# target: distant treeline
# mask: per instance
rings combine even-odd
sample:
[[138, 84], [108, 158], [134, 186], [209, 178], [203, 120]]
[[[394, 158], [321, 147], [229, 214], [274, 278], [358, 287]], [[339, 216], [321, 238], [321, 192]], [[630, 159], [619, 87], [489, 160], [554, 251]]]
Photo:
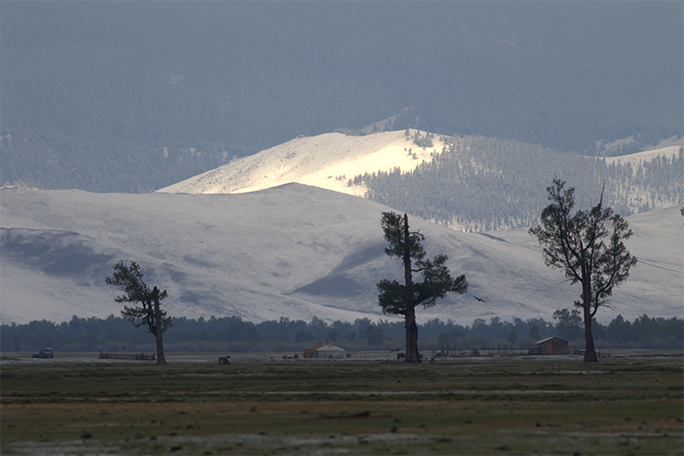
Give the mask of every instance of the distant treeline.
[[[298, 352], [317, 342], [334, 342], [348, 350], [383, 350], [404, 349], [404, 323], [400, 321], [358, 319], [352, 323], [337, 321], [330, 324], [315, 316], [308, 322], [284, 318], [256, 323], [245, 321], [238, 317], [188, 319], [183, 317], [173, 319], [173, 326], [164, 334], [165, 351], [214, 352], [286, 351]], [[1, 348], [3, 352], [34, 351], [47, 347], [63, 352], [110, 351], [125, 346], [128, 351], [154, 351], [154, 338], [142, 329], [137, 329], [125, 319], [111, 315], [105, 319], [72, 317], [69, 322], [55, 323], [43, 320], [23, 324], [5, 324], [1, 326]], [[475, 319], [472, 324], [464, 326], [450, 321], [445, 322], [435, 319], [419, 325], [419, 347], [424, 348], [452, 348], [466, 350], [504, 346], [516, 348], [533, 348], [537, 340], [552, 336], [561, 337], [580, 349], [584, 347], [583, 329], [577, 312], [564, 309], [553, 314], [554, 323], [541, 319], [503, 321], [497, 316], [489, 320]], [[684, 320], [676, 317], [668, 319], [642, 316], [631, 322], [619, 315], [606, 326], [595, 321], [592, 328], [598, 348], [683, 348]]]
[[[424, 162], [408, 173], [396, 167], [393, 171], [359, 175], [348, 181], [348, 186], [366, 184], [369, 199], [441, 224], [466, 231], [484, 231], [525, 227], [536, 223], [542, 208], [548, 204], [546, 189], [555, 174], [577, 189], [577, 206], [589, 207], [597, 203], [602, 191], [605, 191], [604, 202], [620, 214], [628, 215], [684, 203], [684, 183], [682, 171], [682, 149], [673, 157], [658, 157], [637, 164], [623, 163], [611, 163], [591, 157], [563, 154], [535, 145], [515, 141], [475, 136], [456, 137], [441, 138], [449, 144], [441, 151], [434, 151], [431, 162]], [[431, 139], [424, 136], [412, 142], [407, 129], [406, 154], [411, 155], [420, 147], [431, 148], [417, 145]]]

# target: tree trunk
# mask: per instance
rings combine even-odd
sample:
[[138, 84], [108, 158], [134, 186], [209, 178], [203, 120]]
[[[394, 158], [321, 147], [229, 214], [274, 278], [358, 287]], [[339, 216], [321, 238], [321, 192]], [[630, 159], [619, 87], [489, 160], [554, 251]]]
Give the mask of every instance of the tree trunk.
[[418, 334], [415, 316], [415, 308], [411, 307], [410, 309], [407, 309], [405, 318], [406, 340], [406, 353], [405, 362], [410, 363], [421, 363], [420, 355], [418, 349]]
[[598, 358], [595, 350], [593, 337], [591, 319], [592, 321], [591, 310], [591, 282], [588, 285], [588, 291], [586, 285], [584, 286], [585, 290], [583, 292], [583, 314], [585, 334], [585, 345], [584, 362], [598, 362]]
[[406, 300], [405, 328], [406, 332], [406, 354], [405, 361], [409, 363], [419, 363], [421, 362], [417, 344], [418, 334], [417, 326], [415, 316], [415, 307], [413, 303], [412, 277], [410, 252], [409, 245], [410, 234], [409, 232], [408, 217], [406, 213], [404, 216], [404, 244], [405, 246], [403, 259], [404, 265]]
[[153, 290], [154, 309], [155, 315], [155, 332], [157, 357], [157, 364], [166, 364], [164, 353], [162, 335], [162, 325], [160, 308], [159, 297], [159, 289], [155, 286]]

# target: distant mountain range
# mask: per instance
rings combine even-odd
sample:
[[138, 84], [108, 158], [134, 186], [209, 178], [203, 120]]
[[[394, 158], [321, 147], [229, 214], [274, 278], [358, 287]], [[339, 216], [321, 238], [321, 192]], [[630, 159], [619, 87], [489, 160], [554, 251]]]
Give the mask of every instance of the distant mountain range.
[[26, 183], [45, 189], [80, 189], [96, 192], [144, 192], [156, 190], [302, 135], [314, 136], [333, 131], [401, 131], [408, 127], [449, 135], [496, 138], [517, 141], [573, 155], [623, 155], [651, 148], [667, 138], [684, 135], [683, 3], [675, 1], [647, 2], [465, 2], [461, 1], [293, 2], [208, 1], [168, 2], [51, 2], [5, 1], [0, 16], [0, 155], [0, 185]]
[[[259, 321], [286, 317], [309, 321], [314, 315], [327, 321], [388, 318], [380, 313], [375, 285], [382, 278], [399, 278], [402, 266], [383, 253], [384, 243], [380, 226], [380, 213], [392, 209], [372, 201], [301, 184], [289, 184], [244, 194], [102, 194], [71, 190], [54, 191], [7, 188], [0, 190], [2, 205], [0, 257], [1, 322], [5, 323], [44, 319], [63, 322], [73, 315], [105, 317], [119, 312], [120, 306], [113, 301], [119, 290], [107, 288], [104, 281], [118, 260], [134, 260], [140, 263], [149, 283], [169, 291], [168, 305], [171, 316], [239, 316], [246, 320]], [[417, 313], [422, 321], [433, 318], [449, 319], [470, 324], [474, 318], [535, 316], [549, 319], [554, 310], [570, 307], [580, 291], [564, 282], [562, 274], [545, 267], [539, 249], [524, 230], [480, 234], [459, 232], [410, 216], [411, 226], [425, 235], [428, 255], [447, 254], [453, 274], [465, 273], [470, 285], [469, 294], [450, 297], [435, 308]], [[684, 269], [681, 254], [682, 219], [676, 206], [628, 217], [635, 234], [627, 245], [640, 261], [627, 283], [613, 294], [612, 309], [599, 313], [599, 319], [609, 320], [617, 315], [681, 316], [682, 276]]]
[[391, 318], [378, 312], [375, 282], [399, 273], [399, 265], [384, 255], [379, 215], [386, 210], [410, 212], [412, 224], [427, 236], [428, 254], [447, 253], [453, 273], [466, 273], [471, 293], [454, 297], [418, 317], [466, 320], [492, 315], [549, 317], [557, 309], [570, 306], [579, 293], [543, 264], [540, 251], [523, 229], [534, 223], [546, 201], [545, 188], [556, 175], [577, 188], [577, 204], [587, 208], [605, 188], [606, 202], [628, 218], [636, 234], [627, 244], [640, 261], [630, 280], [615, 293], [613, 315], [682, 315], [681, 218], [677, 208], [684, 203], [682, 152], [684, 119], [683, 2], [386, 2], [3, 2], [0, 18], [0, 181], [1, 185], [0, 305], [2, 322], [117, 315], [116, 292], [103, 283], [116, 260], [139, 260], [151, 283], [169, 290], [170, 315], [194, 317], [233, 315], [254, 321], [277, 318], [341, 320]]
[[367, 198], [440, 224], [465, 231], [484, 231], [528, 227], [535, 223], [547, 201], [546, 188], [556, 175], [577, 189], [577, 204], [586, 207], [596, 204], [603, 191], [605, 203], [624, 215], [684, 204], [684, 144], [675, 138], [656, 149], [618, 157], [601, 158], [562, 154], [536, 145], [501, 139], [468, 136], [449, 137], [419, 130], [407, 129], [359, 136], [330, 133], [312, 137], [300, 137], [254, 155], [234, 160], [220, 167], [159, 190], [160, 192], [197, 193], [240, 193], [264, 189], [292, 182], [309, 185]]

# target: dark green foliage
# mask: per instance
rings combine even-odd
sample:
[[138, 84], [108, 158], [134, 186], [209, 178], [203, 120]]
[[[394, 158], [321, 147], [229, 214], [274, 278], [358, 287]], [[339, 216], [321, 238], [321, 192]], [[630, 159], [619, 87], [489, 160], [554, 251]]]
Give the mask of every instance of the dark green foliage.
[[115, 302], [124, 303], [135, 303], [131, 306], [124, 305], [121, 315], [132, 323], [135, 327], [145, 326], [150, 333], [154, 335], [156, 342], [157, 364], [165, 364], [162, 333], [171, 325], [171, 319], [161, 307], [161, 301], [169, 295], [165, 290], [160, 292], [156, 286], [150, 289], [143, 279], [143, 274], [139, 264], [133, 261], [126, 265], [122, 260], [114, 265], [114, 273], [112, 277], [107, 277], [105, 280], [108, 285], [118, 287], [125, 295], [115, 297]]
[[[448, 292], [465, 293], [468, 285], [464, 274], [455, 279], [451, 277], [449, 270], [445, 265], [447, 259], [446, 255], [440, 254], [432, 260], [425, 260], [425, 253], [422, 243], [424, 236], [418, 232], [409, 231], [408, 214], [402, 216], [392, 212], [382, 212], [381, 224], [385, 239], [390, 245], [384, 250], [387, 255], [397, 257], [402, 260], [404, 272], [404, 280], [402, 284], [395, 280], [382, 279], [377, 285], [379, 292], [378, 300], [384, 314], [403, 315], [405, 319], [406, 339], [405, 361], [411, 363], [421, 363], [418, 349], [418, 334], [416, 320], [415, 309], [419, 304], [426, 308], [434, 306], [437, 299], [445, 297]], [[422, 281], [414, 281], [413, 272], [422, 274]]]
[[384, 333], [382, 327], [375, 325], [370, 325], [366, 328], [367, 340], [369, 345], [378, 346], [382, 345], [385, 339]]
[[437, 344], [438, 348], [442, 349], [446, 347], [449, 342], [449, 336], [446, 332], [441, 332], [437, 340]]
[[314, 338], [313, 334], [309, 332], [304, 330], [301, 330], [295, 335], [294, 342], [298, 343], [307, 342], [311, 342]]
[[609, 323], [605, 329], [606, 338], [615, 344], [631, 348], [640, 348], [644, 347], [663, 348], [671, 346], [681, 347], [684, 334], [684, 329], [681, 319], [675, 318], [666, 319], [660, 318], [650, 318], [645, 314], [631, 322], [619, 315]]
[[541, 334], [537, 325], [533, 325], [530, 329], [527, 336], [536, 341], [541, 340]]
[[[337, 330], [339, 335], [336, 339], [342, 347], [353, 349], [371, 349], [376, 347], [367, 343], [367, 328], [372, 324], [368, 318], [349, 323], [337, 321], [327, 326], [324, 333], [318, 333], [304, 321], [284, 319], [267, 321], [256, 324], [234, 317], [188, 319], [184, 317], [176, 317], [173, 325], [165, 334], [165, 345], [173, 351], [270, 351], [278, 347], [289, 350], [300, 350], [305, 346], [293, 342], [297, 333], [292, 330], [299, 328], [312, 333], [316, 341], [325, 341], [332, 330]], [[105, 319], [72, 317], [70, 321], [60, 323], [38, 320], [23, 324], [3, 324], [0, 328], [2, 351], [34, 351], [50, 346], [58, 352], [111, 351], [115, 347], [125, 346], [132, 352], [154, 349], [145, 333], [135, 329], [126, 319], [110, 316]], [[465, 326], [449, 321], [432, 320], [418, 325], [421, 347], [442, 347], [445, 339], [449, 346], [457, 348], [488, 348], [506, 342], [506, 337], [513, 329], [519, 334], [528, 334], [529, 339], [521, 346], [532, 349], [535, 341], [552, 336], [562, 337], [553, 323], [540, 319], [503, 321], [493, 316], [488, 323], [480, 318]], [[684, 321], [680, 318], [650, 318], [645, 315], [630, 322], [619, 315], [606, 326], [593, 322], [594, 333], [598, 335], [602, 329], [606, 337], [597, 337], [603, 348], [681, 348], [684, 334]], [[404, 321], [382, 321], [375, 323], [385, 336], [384, 346], [399, 348], [404, 334]], [[363, 332], [363, 337], [356, 341], [357, 330]], [[481, 346], [474, 345], [475, 338], [484, 342]], [[515, 344], [516, 348], [526, 338], [522, 338]]]
[[[140, 265], [132, 260], [127, 266], [122, 260], [114, 266], [114, 272], [112, 276], [105, 279], [107, 284], [119, 288], [125, 295], [115, 297], [115, 302], [124, 303], [134, 303], [133, 306], [124, 305], [121, 315], [129, 321], [136, 327], [145, 326], [150, 333], [156, 335], [157, 331], [156, 318], [153, 303], [153, 291], [143, 280], [143, 275]], [[160, 309], [161, 323], [162, 334], [172, 324], [172, 320], [164, 309]], [[159, 302], [169, 296], [165, 289], [158, 294]]]
[[583, 322], [579, 311], [574, 308], [571, 312], [566, 308], [555, 311], [552, 319], [557, 320], [556, 327], [559, 337], [567, 341], [573, 341], [581, 338], [583, 334]]
[[415, 307], [422, 304], [425, 309], [434, 306], [437, 299], [445, 297], [448, 292], [464, 293], [467, 289], [468, 285], [464, 274], [453, 279], [445, 264], [448, 259], [446, 255], [440, 254], [431, 260], [424, 260], [426, 254], [422, 245], [423, 236], [416, 232], [408, 232], [408, 226], [407, 217], [391, 212], [383, 212], [381, 223], [385, 238], [389, 243], [389, 248], [385, 248], [385, 253], [390, 256], [394, 256], [405, 260], [409, 258], [411, 262], [407, 269], [412, 272], [419, 272], [423, 278], [422, 282], [411, 282], [407, 290], [407, 284], [401, 284], [397, 281], [384, 279], [377, 284], [379, 291], [379, 304], [385, 314], [406, 315], [409, 306]]
[[514, 327], [513, 329], [511, 329], [506, 339], [506, 340], [511, 344], [515, 343], [518, 339], [518, 334]]

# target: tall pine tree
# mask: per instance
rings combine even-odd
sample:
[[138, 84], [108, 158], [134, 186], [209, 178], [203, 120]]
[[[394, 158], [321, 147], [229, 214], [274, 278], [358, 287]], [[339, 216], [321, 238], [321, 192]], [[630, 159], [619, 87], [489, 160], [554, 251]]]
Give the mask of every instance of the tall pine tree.
[[[421, 363], [418, 348], [418, 333], [414, 308], [422, 304], [425, 309], [434, 306], [438, 298], [444, 298], [448, 292], [465, 293], [468, 285], [464, 274], [455, 279], [451, 277], [449, 269], [445, 265], [448, 258], [443, 253], [430, 260], [425, 260], [426, 254], [422, 245], [424, 236], [418, 232], [410, 232], [407, 214], [402, 215], [391, 212], [383, 212], [381, 222], [385, 240], [389, 242], [389, 247], [384, 250], [387, 255], [401, 258], [404, 266], [404, 283], [402, 284], [395, 280], [382, 279], [377, 285], [379, 292], [379, 304], [385, 314], [404, 315], [406, 336], [406, 363]], [[413, 273], [420, 273], [423, 280], [418, 282], [413, 280]]]
[[124, 296], [116, 296], [115, 301], [121, 303], [134, 303], [133, 307], [125, 305], [120, 315], [133, 323], [135, 327], [146, 326], [149, 332], [155, 336], [156, 343], [157, 359], [157, 364], [166, 364], [163, 346], [162, 334], [171, 324], [171, 319], [161, 307], [160, 301], [168, 296], [166, 290], [160, 292], [156, 286], [151, 289], [143, 280], [143, 275], [140, 265], [132, 260], [128, 266], [121, 261], [115, 264], [113, 276], [105, 279], [108, 285], [117, 287], [124, 292]]

